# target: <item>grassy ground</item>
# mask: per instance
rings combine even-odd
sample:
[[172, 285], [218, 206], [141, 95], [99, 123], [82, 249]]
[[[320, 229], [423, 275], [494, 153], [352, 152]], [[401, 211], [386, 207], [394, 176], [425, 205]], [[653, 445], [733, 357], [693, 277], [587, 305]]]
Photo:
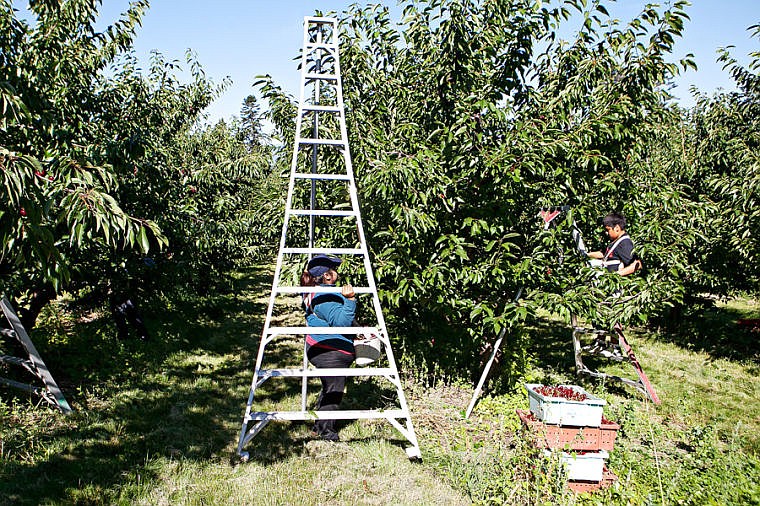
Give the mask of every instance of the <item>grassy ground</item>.
[[[271, 423], [247, 446], [251, 459], [242, 465], [234, 457], [271, 278], [269, 272], [250, 272], [237, 278], [232, 295], [180, 302], [163, 301], [143, 309], [154, 337], [151, 341], [117, 341], [106, 313], [71, 308], [64, 300], [46, 311], [43, 326], [31, 335], [76, 412], [67, 417], [5, 389], [0, 389], [0, 504], [576, 504], [760, 504], [760, 418], [757, 334], [744, 334], [733, 322], [739, 317], [758, 317], [759, 307], [750, 299], [707, 310], [678, 335], [630, 334], [633, 347], [664, 403], [655, 407], [627, 388], [575, 379], [568, 326], [548, 318], [536, 321], [528, 328], [535, 367], [528, 380], [549, 383], [580, 383], [609, 402], [604, 414], [623, 425], [608, 465], [620, 478], [615, 486], [594, 495], [575, 495], [564, 490], [561, 470], [554, 461], [541, 458], [521, 430], [513, 409], [528, 407], [524, 391], [484, 397], [468, 421], [462, 417], [473, 390], [471, 384], [424, 387], [410, 375], [405, 388], [425, 460], [410, 464], [403, 450], [404, 439], [384, 421], [349, 422], [341, 431], [343, 442], [335, 444], [312, 439], [306, 423]], [[356, 381], [350, 388], [346, 403], [384, 402], [384, 391], [365, 381]], [[296, 402], [299, 385], [273, 384], [261, 392], [263, 405]], [[299, 343], [283, 343], [271, 358], [282, 361]], [[606, 370], [631, 375], [631, 368], [598, 364]], [[316, 381], [310, 390], [312, 399], [318, 389]]]

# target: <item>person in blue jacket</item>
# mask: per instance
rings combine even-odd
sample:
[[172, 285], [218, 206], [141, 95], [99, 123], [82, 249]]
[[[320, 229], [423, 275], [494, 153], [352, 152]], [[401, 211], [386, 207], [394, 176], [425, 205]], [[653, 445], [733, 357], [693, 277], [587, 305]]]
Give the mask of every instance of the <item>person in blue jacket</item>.
[[[303, 304], [307, 325], [311, 327], [346, 327], [353, 326], [356, 313], [356, 302], [353, 288], [349, 283], [341, 287], [341, 293], [303, 293]], [[306, 335], [306, 353], [311, 364], [318, 368], [345, 368], [350, 366], [355, 358], [353, 335], [333, 334]], [[337, 267], [341, 264], [340, 258], [324, 255], [317, 255], [311, 259], [301, 277], [301, 286], [335, 286], [338, 279]], [[325, 411], [338, 410], [343, 397], [346, 383], [346, 377], [321, 377], [322, 387], [316, 406], [316, 410]], [[335, 420], [320, 419], [315, 422], [313, 430], [320, 438], [330, 441], [339, 441]]]

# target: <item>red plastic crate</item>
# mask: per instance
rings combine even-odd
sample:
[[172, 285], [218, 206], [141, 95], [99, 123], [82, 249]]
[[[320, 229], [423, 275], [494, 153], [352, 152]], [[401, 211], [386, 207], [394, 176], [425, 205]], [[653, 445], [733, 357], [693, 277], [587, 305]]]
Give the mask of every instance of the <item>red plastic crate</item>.
[[615, 439], [620, 426], [619, 424], [603, 419], [600, 427], [587, 427], [565, 426], [546, 424], [536, 419], [529, 410], [516, 410], [523, 424], [536, 435], [536, 446], [543, 448], [555, 448], [571, 450], [605, 450], [609, 451], [613, 449]]
[[572, 490], [573, 492], [580, 493], [594, 492], [603, 488], [607, 488], [615, 482], [617, 481], [618, 477], [605, 466], [602, 480], [598, 482], [584, 481], [568, 481], [567, 484], [568, 489]]

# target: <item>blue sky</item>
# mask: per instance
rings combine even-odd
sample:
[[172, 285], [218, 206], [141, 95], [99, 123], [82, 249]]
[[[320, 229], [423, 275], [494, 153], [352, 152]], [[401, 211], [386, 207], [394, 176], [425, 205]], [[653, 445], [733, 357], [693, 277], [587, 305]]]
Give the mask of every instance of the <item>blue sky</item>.
[[[289, 0], [152, 0], [150, 9], [145, 16], [135, 44], [137, 57], [146, 60], [151, 50], [159, 50], [166, 58], [183, 61], [187, 48], [193, 49], [208, 76], [218, 83], [228, 75], [234, 82], [208, 111], [210, 121], [238, 115], [243, 98], [252, 92], [256, 74], [270, 74], [278, 84], [296, 96], [299, 76], [296, 61], [302, 41], [303, 16], [314, 15], [315, 9], [342, 11], [354, 1], [327, 0], [323, 1]], [[677, 42], [676, 57], [694, 52], [699, 70], [687, 72], [678, 79], [675, 93], [684, 105], [692, 105], [688, 90], [691, 85], [709, 93], [720, 87], [732, 90], [730, 78], [715, 61], [717, 47], [736, 45], [733, 55], [744, 64], [750, 51], [760, 51], [760, 42], [750, 39], [747, 27], [760, 23], [760, 0], [692, 0], [693, 5], [687, 10], [691, 18], [683, 38]], [[641, 0], [621, 0], [616, 4], [609, 4], [611, 14], [625, 22], [639, 12], [646, 2]], [[128, 0], [104, 0], [101, 12], [101, 23], [111, 23], [127, 8]], [[388, 5], [396, 5], [395, 0], [391, 0]]]

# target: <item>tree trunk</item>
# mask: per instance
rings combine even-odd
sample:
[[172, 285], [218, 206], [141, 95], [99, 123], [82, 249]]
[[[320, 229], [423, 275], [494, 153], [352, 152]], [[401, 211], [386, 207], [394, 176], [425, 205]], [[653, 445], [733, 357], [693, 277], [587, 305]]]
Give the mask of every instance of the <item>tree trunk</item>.
[[18, 307], [20, 321], [28, 333], [35, 327], [37, 318], [42, 310], [56, 295], [55, 291], [51, 285], [47, 284], [37, 288], [32, 293], [30, 299], [28, 308]]

